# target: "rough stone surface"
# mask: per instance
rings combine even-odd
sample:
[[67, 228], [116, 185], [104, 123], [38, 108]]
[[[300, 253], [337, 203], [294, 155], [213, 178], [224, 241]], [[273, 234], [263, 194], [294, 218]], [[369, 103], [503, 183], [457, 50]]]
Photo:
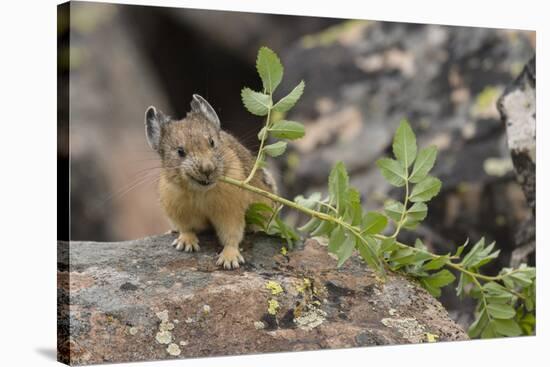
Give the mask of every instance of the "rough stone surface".
[[508, 86], [498, 102], [498, 108], [506, 128], [508, 145], [516, 174], [516, 178], [524, 193], [528, 204], [532, 211], [533, 216], [523, 221], [520, 226], [515, 237], [517, 248], [513, 250], [510, 259], [510, 266], [515, 267], [531, 258], [534, 260], [536, 248], [535, 227], [536, 203], [536, 57], [533, 57], [526, 65], [517, 79]]
[[516, 172], [518, 181], [521, 185], [528, 202], [535, 212], [536, 202], [536, 99], [536, 60], [534, 56], [516, 80], [506, 90], [497, 103], [502, 119], [506, 125], [508, 145], [510, 149], [512, 158]]
[[311, 239], [283, 257], [281, 253], [281, 240], [257, 234], [248, 236], [242, 245], [247, 264], [235, 271], [221, 271], [213, 265], [219, 248], [212, 235], [201, 236], [201, 252], [192, 254], [175, 251], [170, 245], [174, 235], [169, 234], [132, 241], [113, 243], [86, 242], [58, 243], [58, 315], [59, 359], [65, 363], [82, 364], [212, 356], [240, 354], [427, 342], [429, 333], [437, 336], [439, 341], [463, 340], [468, 338], [463, 330], [452, 321], [441, 304], [413, 282], [399, 275], [391, 274], [384, 280], [379, 278], [364, 265], [358, 257], [354, 257], [340, 269], [321, 243]]

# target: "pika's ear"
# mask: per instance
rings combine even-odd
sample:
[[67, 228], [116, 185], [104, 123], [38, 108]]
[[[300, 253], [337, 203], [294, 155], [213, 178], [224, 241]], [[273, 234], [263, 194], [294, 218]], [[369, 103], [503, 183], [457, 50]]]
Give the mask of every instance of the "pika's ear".
[[161, 126], [168, 122], [169, 118], [161, 111], [156, 109], [153, 105], [147, 108], [145, 115], [145, 120], [146, 134], [147, 140], [150, 146], [153, 150], [158, 151], [161, 135]]
[[191, 108], [193, 112], [202, 114], [204, 117], [218, 129], [220, 129], [220, 121], [215, 111], [212, 107], [204, 98], [197, 94], [194, 94], [191, 103]]

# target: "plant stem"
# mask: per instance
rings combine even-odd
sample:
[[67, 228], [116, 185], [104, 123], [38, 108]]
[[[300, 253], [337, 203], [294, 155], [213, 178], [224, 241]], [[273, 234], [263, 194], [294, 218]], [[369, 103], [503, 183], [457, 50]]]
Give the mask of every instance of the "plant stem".
[[[321, 220], [328, 221], [340, 225], [348, 230], [363, 242], [367, 247], [368, 245], [364, 240], [359, 228], [353, 226], [339, 218], [311, 209], [307, 208], [287, 199], [249, 184], [247, 182], [234, 179], [226, 176], [221, 176], [220, 181], [236, 186], [242, 189], [250, 191], [279, 203], [300, 211], [312, 217], [315, 217]], [[479, 284], [478, 278], [485, 281], [502, 281], [503, 275], [493, 276], [489, 276], [472, 272], [456, 263], [453, 263], [450, 258], [444, 265], [466, 274], [473, 278]], [[434, 254], [428, 251], [416, 248], [397, 241], [395, 243], [402, 248], [412, 249], [413, 251], [427, 255], [434, 259], [442, 257], [442, 255]], [[377, 233], [374, 237], [381, 240], [385, 239], [394, 238], [393, 235], [389, 237]], [[505, 275], [513, 273], [513, 271]]]
[[264, 161], [263, 160], [263, 148], [268, 135], [268, 131], [270, 123], [270, 119], [271, 107], [270, 107], [267, 114], [266, 121], [264, 127], [264, 131], [261, 138], [258, 153], [254, 163], [254, 165], [250, 173], [247, 178], [242, 182], [246, 184], [247, 184], [251, 181], [255, 174], [259, 166], [260, 162]]
[[395, 230], [395, 231], [391, 237], [396, 239], [398, 235], [405, 220], [405, 216], [407, 211], [407, 207], [409, 198], [409, 180], [408, 176], [409, 176], [408, 172], [408, 168], [407, 167], [406, 172], [407, 177], [405, 181], [405, 196], [403, 210], [398, 224]]

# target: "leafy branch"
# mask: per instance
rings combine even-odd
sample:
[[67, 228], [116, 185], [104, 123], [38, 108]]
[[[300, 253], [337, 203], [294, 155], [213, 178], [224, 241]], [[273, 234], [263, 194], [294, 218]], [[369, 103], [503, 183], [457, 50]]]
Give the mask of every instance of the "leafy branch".
[[[287, 95], [273, 104], [273, 93], [282, 80], [283, 66], [275, 53], [264, 46], [259, 51], [256, 66], [263, 83], [263, 92], [257, 92], [245, 87], [241, 94], [244, 106], [253, 114], [266, 117], [264, 126], [258, 135], [260, 146], [255, 163], [248, 177], [244, 181], [222, 176], [222, 181], [260, 195], [280, 204], [276, 209], [262, 203], [252, 204], [247, 213], [247, 221], [257, 225], [269, 234], [276, 234], [286, 239], [290, 248], [299, 237], [298, 233], [278, 216], [283, 205], [307, 214], [311, 219], [297, 230], [312, 236], [325, 236], [328, 240], [328, 251], [336, 255], [340, 267], [357, 250], [367, 265], [382, 275], [389, 270], [403, 273], [418, 280], [425, 289], [436, 297], [441, 296], [441, 288], [455, 282], [456, 278], [452, 271], [459, 274], [456, 290], [458, 296], [467, 295], [477, 300], [476, 318], [468, 330], [470, 337], [487, 337], [529, 335], [535, 331], [535, 268], [523, 264], [517, 269], [503, 268], [497, 276], [491, 276], [480, 273], [481, 267], [498, 257], [499, 250], [494, 250], [495, 243], [486, 245], [483, 237], [463, 256], [469, 241], [458, 247], [454, 254], [432, 254], [419, 238], [412, 246], [397, 241], [402, 228], [412, 230], [427, 217], [428, 210], [427, 203], [440, 192], [441, 180], [429, 174], [436, 161], [437, 149], [433, 146], [418, 150], [415, 135], [408, 122], [403, 120], [397, 129], [392, 146], [395, 158], [381, 158], [376, 163], [384, 178], [392, 185], [404, 189], [403, 201], [389, 200], [384, 204], [384, 214], [375, 211], [363, 212], [359, 192], [349, 185], [349, 178], [343, 163], [339, 162], [333, 168], [328, 179], [328, 196], [324, 198], [317, 191], [308, 197], [298, 196], [292, 201], [249, 184], [258, 169], [264, 165], [266, 155], [274, 157], [282, 155], [286, 149], [288, 140], [298, 139], [304, 135], [304, 125], [294, 121], [272, 119], [272, 111], [287, 113], [301, 97], [305, 86], [303, 80]], [[387, 235], [389, 222], [393, 222], [393, 231]], [[266, 146], [269, 138], [279, 140]]]

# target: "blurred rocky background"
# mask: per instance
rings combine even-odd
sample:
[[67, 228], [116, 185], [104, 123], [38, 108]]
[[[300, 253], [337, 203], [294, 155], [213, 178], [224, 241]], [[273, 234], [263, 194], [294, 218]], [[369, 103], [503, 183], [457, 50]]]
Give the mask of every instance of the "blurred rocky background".
[[[254, 64], [258, 48], [264, 44], [279, 53], [287, 73], [279, 90], [282, 95], [303, 78], [306, 83], [305, 93], [289, 118], [306, 123], [306, 136], [293, 145], [289, 154], [271, 164], [285, 196], [325, 190], [328, 173], [333, 164], [342, 159], [350, 172], [352, 184], [359, 189], [366, 207], [377, 210], [388, 197], [399, 198], [402, 193], [384, 182], [374, 163], [379, 157], [390, 154], [392, 134], [402, 118], [407, 118], [414, 128], [421, 146], [436, 144], [440, 151], [434, 172], [443, 182], [442, 192], [431, 202], [427, 221], [413, 233], [403, 233], [404, 242], [419, 234], [434, 251], [449, 252], [469, 238], [475, 242], [483, 235], [501, 249], [501, 257], [490, 273], [510, 264], [512, 252], [525, 241], [534, 244], [534, 204], [530, 206], [516, 177], [503, 121], [497, 108], [497, 100], [521, 73], [526, 63], [535, 55], [535, 33], [527, 31], [336, 19], [72, 2], [69, 22], [59, 23], [60, 53], [68, 53], [70, 61], [60, 65], [59, 82], [69, 82], [70, 104], [60, 109], [60, 115], [68, 115], [70, 106], [71, 239], [103, 241], [127, 240], [167, 231], [169, 226], [158, 204], [155, 182], [159, 164], [144, 137], [143, 113], [151, 104], [178, 118], [185, 116], [192, 93], [200, 93], [216, 108], [223, 125], [251, 149], [257, 148], [257, 133], [262, 122], [245, 111], [239, 98], [242, 86], [260, 87]], [[471, 305], [454, 297], [452, 288], [441, 298], [453, 318], [465, 326], [471, 321]], [[287, 220], [297, 223], [304, 219], [289, 211]], [[534, 250], [521, 255], [534, 265]], [[68, 151], [59, 149], [60, 162], [69, 159]]]

